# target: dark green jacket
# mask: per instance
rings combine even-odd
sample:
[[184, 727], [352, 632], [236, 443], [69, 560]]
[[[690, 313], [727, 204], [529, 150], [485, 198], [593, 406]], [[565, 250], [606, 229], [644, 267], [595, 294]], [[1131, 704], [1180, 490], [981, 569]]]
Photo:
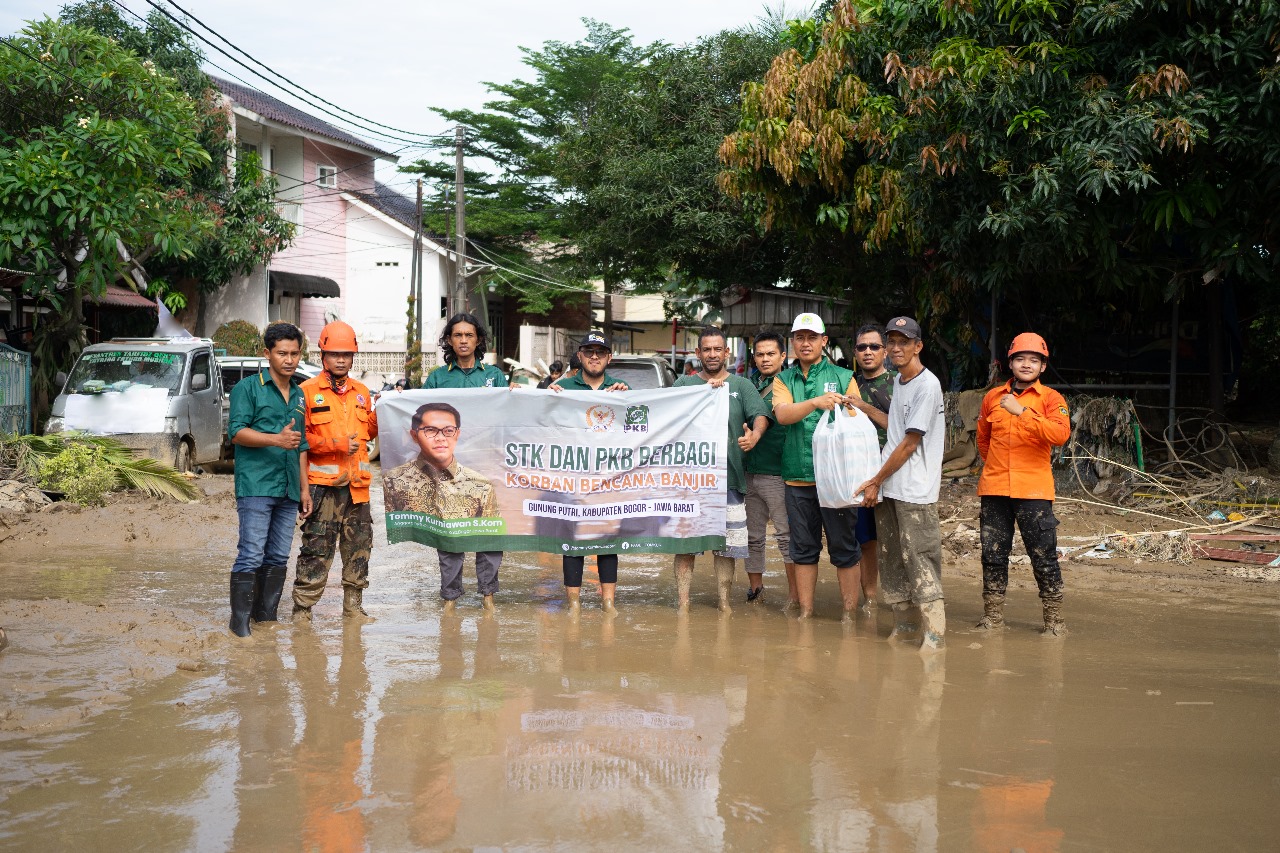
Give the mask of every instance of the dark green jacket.
[[[832, 363], [824, 356], [821, 361], [811, 367], [806, 378], [799, 363], [779, 374], [778, 378], [790, 392], [794, 402], [802, 402], [832, 391], [845, 395], [854, 379], [854, 373]], [[786, 426], [782, 457], [782, 478], [788, 483], [813, 483], [815, 479], [812, 452], [812, 436], [824, 412], [816, 410], [800, 421]]]
[[477, 361], [473, 368], [465, 369], [451, 363], [432, 371], [423, 383], [423, 389], [459, 389], [493, 387], [498, 388], [508, 388], [508, 379], [497, 367]]
[[745, 472], [749, 474], [780, 476], [782, 468], [782, 457], [786, 428], [778, 424], [772, 410], [773, 386], [773, 376], [765, 380], [758, 380], [756, 386], [768, 411], [770, 425], [764, 435], [752, 450], [745, 456]]
[[[563, 377], [552, 384], [556, 385], [564, 390], [587, 391], [596, 390], [586, 383], [581, 370], [570, 377]], [[606, 389], [618, 383], [627, 384], [611, 376], [606, 372], [603, 377], [599, 390]]]

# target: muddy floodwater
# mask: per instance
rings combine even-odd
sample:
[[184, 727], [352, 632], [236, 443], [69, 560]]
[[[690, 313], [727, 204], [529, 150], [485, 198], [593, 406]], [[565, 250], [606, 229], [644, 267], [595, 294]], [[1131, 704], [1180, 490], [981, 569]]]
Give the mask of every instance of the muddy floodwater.
[[1280, 620], [1270, 598], [1260, 603], [1239, 586], [1227, 601], [1160, 592], [1071, 591], [1068, 572], [1067, 639], [1042, 640], [1033, 590], [1014, 590], [1008, 612], [1013, 629], [994, 637], [971, 630], [981, 605], [974, 580], [948, 578], [948, 649], [933, 657], [886, 642], [888, 616], [841, 625], [833, 572], [824, 568], [817, 619], [802, 623], [779, 612], [778, 576], [767, 577], [774, 596], [763, 606], [737, 603], [730, 618], [716, 613], [709, 560], [698, 560], [692, 614], [677, 618], [669, 557], [623, 557], [617, 618], [604, 618], [589, 580], [576, 621], [562, 609], [558, 557], [508, 554], [496, 617], [482, 617], [470, 567], [457, 618], [440, 613], [434, 559], [425, 547], [379, 542], [365, 603], [377, 622], [344, 626], [336, 572], [311, 628], [282, 623], [238, 645], [226, 637], [226, 554], [50, 550], [45, 560], [0, 566], [6, 584], [2, 615], [11, 643], [0, 657], [0, 850], [144, 851], [681, 850], [875, 851], [1274, 850], [1280, 842]]

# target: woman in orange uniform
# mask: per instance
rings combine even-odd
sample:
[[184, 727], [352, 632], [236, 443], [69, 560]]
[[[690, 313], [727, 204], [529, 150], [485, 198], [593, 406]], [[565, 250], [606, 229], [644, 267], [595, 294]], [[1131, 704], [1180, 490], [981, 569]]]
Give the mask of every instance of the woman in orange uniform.
[[1008, 581], [1008, 565], [1015, 521], [1029, 555], [1043, 608], [1045, 636], [1061, 636], [1067, 629], [1061, 615], [1063, 583], [1057, 557], [1056, 530], [1058, 523], [1052, 508], [1055, 496], [1050, 457], [1053, 447], [1066, 444], [1072, 427], [1066, 402], [1060, 393], [1039, 383], [1048, 364], [1049, 350], [1039, 334], [1023, 333], [1014, 338], [1009, 350], [1009, 366], [1013, 376], [1008, 382], [988, 392], [983, 401], [977, 431], [978, 450], [984, 462], [978, 489], [981, 502], [981, 528], [984, 616], [976, 627], [995, 630], [1004, 627], [1003, 609]]

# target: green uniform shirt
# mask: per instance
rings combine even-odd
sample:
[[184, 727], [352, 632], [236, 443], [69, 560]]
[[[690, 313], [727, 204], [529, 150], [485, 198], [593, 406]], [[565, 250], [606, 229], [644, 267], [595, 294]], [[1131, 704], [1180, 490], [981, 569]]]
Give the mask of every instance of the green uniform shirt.
[[[894, 382], [897, 372], [891, 369], [887, 369], [876, 377], [871, 379], [865, 378], [861, 372], [857, 374], [858, 387], [862, 401], [870, 404], [887, 415], [889, 411], [890, 402], [893, 394]], [[880, 446], [883, 448], [887, 439], [885, 428], [876, 427]]]
[[757, 380], [756, 387], [768, 411], [770, 426], [758, 443], [745, 457], [745, 472], [751, 474], [781, 476], [782, 468], [782, 457], [786, 428], [778, 424], [772, 410], [773, 388], [773, 377], [761, 378]]
[[266, 370], [255, 376], [244, 377], [231, 391], [227, 436], [233, 439], [240, 430], [247, 427], [263, 433], [280, 433], [292, 419], [294, 429], [303, 434], [299, 447], [292, 450], [273, 446], [261, 447], [235, 446], [235, 497], [284, 497], [301, 502], [300, 453], [308, 449], [305, 432], [305, 400], [297, 382], [290, 382], [288, 401], [284, 398]]
[[[726, 464], [728, 477], [728, 488], [745, 496], [747, 490], [744, 466], [744, 454], [736, 441], [743, 436], [743, 425], [753, 426], [756, 416], [769, 417], [770, 413], [755, 386], [749, 380], [735, 374], [729, 374], [726, 384], [730, 395], [728, 427], [728, 440]], [[700, 374], [679, 377], [674, 387], [698, 386], [707, 384]]]
[[571, 377], [563, 377], [552, 384], [558, 386], [564, 390], [582, 391], [603, 390], [620, 383], [626, 387], [622, 390], [630, 390], [626, 383], [611, 376], [606, 371], [599, 389], [594, 389], [584, 381], [582, 371], [578, 371]]
[[491, 387], [498, 388], [508, 388], [508, 379], [497, 367], [477, 361], [471, 369], [463, 368], [451, 363], [430, 372], [423, 384], [423, 389], [462, 389]]
[[[810, 367], [806, 377], [799, 363], [781, 372], [775, 379], [775, 407], [784, 402], [802, 402], [829, 392], [852, 394], [857, 390], [853, 372], [835, 365], [824, 356], [819, 362]], [[816, 409], [800, 421], [785, 427], [782, 473], [785, 482], [796, 484], [814, 484], [812, 436], [824, 412]]]

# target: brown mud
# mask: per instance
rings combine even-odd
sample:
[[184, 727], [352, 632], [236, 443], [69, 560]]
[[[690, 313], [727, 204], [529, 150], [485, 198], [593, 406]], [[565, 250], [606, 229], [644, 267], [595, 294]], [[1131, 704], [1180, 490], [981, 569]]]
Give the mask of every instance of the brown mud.
[[[677, 618], [670, 557], [634, 556], [622, 560], [616, 619], [600, 614], [598, 589], [586, 586], [579, 619], [564, 612], [557, 556], [508, 554], [496, 617], [482, 616], [469, 564], [458, 617], [441, 615], [433, 554], [413, 544], [388, 547], [379, 529], [365, 602], [376, 622], [344, 624], [336, 570], [310, 627], [282, 622], [238, 643], [226, 631], [226, 575], [234, 549], [235, 515], [229, 477], [205, 477], [206, 500], [186, 507], [127, 497], [99, 510], [52, 509], [0, 519], [0, 619], [11, 645], [0, 654], [0, 849], [207, 850], [655, 849], [900, 850], [1270, 849], [1280, 824], [1272, 804], [1280, 788], [1279, 584], [1237, 579], [1221, 563], [1157, 564], [1116, 557], [1065, 562], [1067, 638], [1044, 640], [1029, 566], [1012, 566], [1007, 631], [992, 636], [970, 628], [981, 612], [972, 488], [948, 487], [943, 505], [948, 649], [935, 656], [887, 642], [888, 614], [843, 625], [833, 571], [822, 568], [816, 619], [802, 623], [779, 612], [784, 585], [773, 554], [764, 605], [742, 603], [745, 577], [738, 573], [733, 616], [719, 617], [709, 558], [696, 563], [693, 612]], [[1062, 540], [1144, 528], [1140, 518], [1059, 505]]]

